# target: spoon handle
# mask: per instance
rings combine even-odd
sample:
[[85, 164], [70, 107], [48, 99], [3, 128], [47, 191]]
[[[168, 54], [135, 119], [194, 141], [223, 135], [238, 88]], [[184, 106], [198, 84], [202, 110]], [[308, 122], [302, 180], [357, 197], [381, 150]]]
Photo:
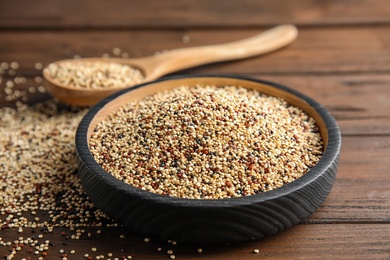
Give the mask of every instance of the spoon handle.
[[195, 47], [183, 48], [165, 52], [159, 55], [142, 58], [147, 65], [146, 77], [150, 80], [153, 80], [169, 73], [196, 66], [217, 62], [240, 59], [251, 57], [273, 51], [287, 45], [296, 39], [298, 32], [296, 27], [292, 25], [281, 25], [249, 38], [233, 42], [223, 44]]

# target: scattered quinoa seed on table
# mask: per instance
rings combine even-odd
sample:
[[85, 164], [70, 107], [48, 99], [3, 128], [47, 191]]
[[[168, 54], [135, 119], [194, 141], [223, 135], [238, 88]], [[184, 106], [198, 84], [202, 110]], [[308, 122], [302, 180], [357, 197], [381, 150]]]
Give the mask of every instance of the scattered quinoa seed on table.
[[131, 102], [123, 106], [97, 125], [90, 139], [90, 149], [96, 161], [108, 172], [120, 180], [141, 189], [160, 194], [183, 198], [200, 199], [218, 199], [251, 195], [272, 190], [299, 178], [318, 162], [323, 152], [321, 136], [314, 120], [300, 109], [288, 104], [282, 99], [262, 94], [257, 91], [234, 86], [217, 87], [213, 86], [184, 86], [171, 90], [157, 93], [138, 101]]
[[[8, 215], [13, 227], [21, 228], [34, 226], [39, 227], [48, 226], [35, 215], [39, 212], [46, 212], [52, 226], [61, 226], [74, 227], [76, 223], [82, 222], [84, 226], [89, 226], [92, 220], [99, 224], [91, 215], [108, 220], [108, 223], [114, 223], [101, 212], [95, 208], [86, 195], [83, 189], [77, 173], [74, 138], [76, 129], [80, 120], [87, 110], [63, 105], [53, 100], [49, 100], [31, 107], [22, 104], [16, 108], [4, 107], [0, 109], [0, 164], [2, 171], [0, 178], [1, 203], [0, 215]], [[63, 218], [70, 211], [74, 211], [81, 206], [83, 210], [70, 218]], [[28, 223], [22, 213], [31, 212]]]
[[[58, 250], [49, 238], [54, 229], [65, 229], [77, 235], [69, 235], [69, 240], [76, 240], [81, 235], [81, 231], [77, 231], [82, 227], [107, 226], [115, 223], [93, 205], [83, 190], [77, 171], [74, 139], [77, 125], [86, 112], [86, 109], [74, 108], [63, 105], [53, 100], [50, 100], [30, 107], [20, 103], [16, 108], [6, 107], [0, 107], [0, 170], [0, 231], [11, 232], [15, 230], [16, 240], [7, 241], [0, 236], [0, 252], [7, 251], [7, 259], [23, 259], [18, 255], [27, 253], [40, 258], [47, 256], [53, 260], [53, 250]], [[67, 237], [65, 231], [63, 237]]]

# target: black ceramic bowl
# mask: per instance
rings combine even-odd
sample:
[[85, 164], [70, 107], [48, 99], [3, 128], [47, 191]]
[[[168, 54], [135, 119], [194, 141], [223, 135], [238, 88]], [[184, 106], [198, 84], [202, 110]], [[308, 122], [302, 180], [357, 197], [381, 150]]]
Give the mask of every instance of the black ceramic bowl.
[[[289, 88], [270, 82], [240, 77], [218, 76], [190, 76], [168, 78], [136, 86], [119, 92], [109, 97], [90, 109], [79, 125], [76, 138], [79, 172], [82, 183], [88, 195], [94, 204], [110, 217], [119, 223], [145, 236], [184, 242], [207, 243], [220, 243], [253, 240], [258, 239], [277, 233], [298, 223], [309, 216], [321, 205], [328, 195], [335, 181], [341, 142], [340, 130], [335, 121], [328, 111], [315, 101]], [[182, 85], [208, 84], [218, 86], [229, 84], [258, 90], [268, 95], [282, 97], [289, 103], [300, 108], [315, 119], [324, 142], [324, 154], [318, 163], [303, 176], [292, 182], [274, 190], [251, 196], [223, 199], [210, 200], [177, 198], [156, 194], [136, 188], [117, 179], [103, 169], [94, 159], [89, 150], [89, 138], [96, 125], [110, 113], [131, 100], [139, 99], [156, 92], [181, 86]]]

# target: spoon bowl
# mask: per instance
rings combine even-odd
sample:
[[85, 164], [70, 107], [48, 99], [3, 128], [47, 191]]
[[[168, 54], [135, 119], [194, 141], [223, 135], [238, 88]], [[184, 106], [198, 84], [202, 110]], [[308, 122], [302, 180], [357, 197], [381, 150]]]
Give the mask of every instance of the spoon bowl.
[[[297, 38], [297, 28], [292, 25], [281, 25], [249, 38], [229, 43], [196, 47], [184, 48], [168, 51], [158, 55], [154, 55], [140, 58], [125, 59], [119, 58], [94, 58], [72, 59], [63, 60], [55, 62], [58, 66], [62, 63], [101, 62], [127, 65], [133, 68], [140, 70], [144, 77], [141, 83], [149, 82], [157, 79], [164, 75], [185, 69], [206, 64], [225, 61], [242, 59], [271, 52], [287, 45]], [[110, 88], [105, 88], [97, 89], [76, 87], [69, 85], [60, 84], [56, 79], [51, 76], [46, 67], [43, 71], [43, 75], [45, 79], [45, 85], [51, 95], [65, 103], [82, 106], [90, 106], [95, 104], [106, 97], [121, 89], [132, 87], [127, 85]]]

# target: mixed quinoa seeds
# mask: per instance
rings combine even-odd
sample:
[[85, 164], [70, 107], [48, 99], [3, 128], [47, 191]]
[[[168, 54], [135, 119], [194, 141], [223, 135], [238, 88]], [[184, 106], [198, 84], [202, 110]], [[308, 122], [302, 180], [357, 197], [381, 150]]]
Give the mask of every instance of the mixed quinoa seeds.
[[148, 191], [175, 197], [197, 199], [218, 199], [251, 195], [272, 190], [295, 180], [304, 174], [317, 163], [323, 152], [321, 136], [314, 120], [298, 108], [287, 104], [284, 100], [262, 94], [256, 91], [234, 86], [215, 87], [211, 86], [198, 86], [190, 87], [184, 86], [179, 88], [155, 94], [138, 101], [127, 104], [113, 113], [96, 127], [89, 143], [91, 151], [96, 160], [104, 169], [123, 182]]
[[129, 66], [117, 63], [101, 62], [80, 62], [75, 63], [73, 62], [63, 62], [58, 64], [54, 63], [45, 68], [45, 72], [56, 82], [61, 85], [69, 86], [77, 88], [91, 89], [114, 88], [136, 85], [141, 82], [144, 78], [140, 70]]
[[[93, 230], [100, 227], [113, 227], [118, 225], [93, 205], [84, 191], [80, 182], [77, 170], [74, 139], [77, 125], [88, 110], [69, 106], [50, 100], [31, 106], [26, 105], [32, 95], [45, 95], [45, 88], [40, 85], [42, 78], [38, 76], [33, 80], [27, 78], [20, 74], [18, 62], [0, 62], [0, 97], [5, 105], [14, 105], [10, 107], [0, 107], [0, 243], [0, 257], [6, 259], [58, 259], [79, 258], [81, 252], [77, 252], [68, 246], [74, 244], [77, 240], [92, 236], [88, 230]], [[117, 251], [112, 259], [130, 259], [128, 254]], [[40, 71], [44, 66], [37, 61], [35, 68]], [[90, 254], [84, 259], [95, 259], [95, 254]]]
[[[79, 240], [91, 239], [91, 236], [100, 236], [101, 229], [96, 232], [96, 228], [115, 227], [120, 226], [93, 205], [85, 193], [82, 187], [77, 170], [74, 139], [77, 126], [87, 110], [64, 105], [53, 100], [49, 100], [31, 107], [19, 104], [16, 108], [4, 107], [0, 108], [0, 200], [0, 258], [9, 259], [132, 259], [129, 250], [122, 249], [105, 256], [100, 251], [94, 252], [87, 248], [80, 252], [76, 252], [72, 247]], [[124, 235], [120, 235], [119, 239], [125, 239]], [[13, 233], [15, 238], [9, 239]], [[8, 234], [3, 238], [3, 232]]]
[[[202, 253], [203, 249], [199, 248], [179, 249], [175, 241], [152, 241], [148, 238], [134, 239], [134, 234], [122, 228], [93, 205], [84, 191], [78, 176], [74, 142], [76, 127], [87, 110], [68, 106], [51, 99], [33, 106], [27, 105], [34, 95], [46, 96], [46, 89], [41, 85], [43, 77], [37, 76], [31, 79], [20, 74], [18, 62], [0, 62], [0, 98], [3, 105], [9, 105], [13, 107], [0, 107], [0, 251], [0, 257], [6, 259], [102, 259], [113, 260], [137, 258], [136, 243], [147, 243], [152, 253], [156, 253], [166, 259], [172, 259], [184, 252]], [[124, 242], [111, 244], [109, 251], [101, 244], [108, 239], [112, 241], [122, 241]], [[96, 245], [83, 248], [84, 241], [96, 239]], [[37, 62], [34, 68], [40, 71], [43, 67], [43, 63]]]
[[[15, 109], [5, 107], [0, 109], [0, 127], [1, 131], [0, 142], [0, 166], [2, 170], [0, 177], [1, 204], [0, 215], [10, 214], [6, 219], [2, 219], [2, 225], [17, 227], [43, 226], [44, 224], [33, 216], [29, 220], [25, 217], [18, 218], [23, 212], [32, 211], [32, 212], [43, 211], [48, 212], [48, 221], [54, 225], [59, 224], [65, 226], [69, 226], [76, 222], [83, 223], [87, 216], [96, 213], [93, 206], [84, 194], [78, 178], [76, 160], [74, 153], [75, 146], [74, 141], [75, 130], [81, 117], [85, 114], [86, 110], [68, 110], [52, 100], [33, 107], [21, 106]], [[75, 210], [84, 207], [83, 211]], [[7, 225], [6, 220], [10, 221]]]
[[[78, 244], [78, 240], [93, 239], [94, 236], [109, 236], [113, 239], [127, 240], [127, 235], [133, 244], [133, 234], [119, 233], [107, 233], [105, 227], [119, 226], [93, 205], [84, 192], [77, 173], [74, 142], [75, 129], [87, 110], [66, 106], [52, 100], [30, 107], [23, 104], [28, 103], [31, 95], [45, 95], [46, 90], [42, 85], [42, 77], [38, 76], [30, 80], [19, 73], [19, 64], [15, 62], [0, 62], [0, 98], [7, 104], [15, 103], [15, 108], [5, 107], [0, 108], [0, 195], [0, 255], [6, 259], [115, 259], [130, 259], [137, 255], [131, 248], [112, 247], [113, 252], [103, 253], [98, 244], [90, 248], [72, 247]], [[203, 120], [199, 114], [197, 119], [187, 105], [178, 118], [183, 119], [179, 128], [171, 116], [179, 116], [180, 109], [176, 114], [168, 109], [169, 104], [162, 101], [169, 97], [166, 92], [156, 96], [137, 103], [137, 108], [123, 108], [121, 113], [132, 113], [141, 109], [142, 104], [155, 103], [154, 108], [166, 108], [168, 112], [156, 115], [148, 118], [148, 109], [142, 108], [146, 119], [133, 127], [139, 131], [132, 138], [137, 139], [139, 147], [151, 147], [155, 154], [139, 149], [127, 154], [126, 161], [136, 161], [138, 166], [145, 169], [144, 158], [158, 154], [157, 173], [164, 177], [167, 168], [185, 169], [181, 175], [177, 170], [177, 177], [195, 180], [196, 170], [190, 177], [189, 170], [198, 167], [195, 154], [200, 151], [200, 147], [210, 147], [210, 154], [203, 149], [201, 154], [210, 155], [209, 167], [214, 161], [216, 170], [219, 163], [223, 167], [216, 151], [224, 147], [207, 140], [205, 131], [204, 140], [196, 139], [193, 134], [195, 130], [204, 129], [198, 121]], [[180, 251], [175, 242], [168, 240], [168, 244], [157, 247], [155, 243], [150, 243], [151, 250], [168, 258], [174, 259]], [[312, 120], [297, 112], [303, 121], [301, 129], [308, 129], [298, 143], [309, 149], [310, 135], [318, 137], [317, 130], [312, 124]], [[153, 144], [141, 130], [147, 130], [151, 137], [157, 133], [143, 125], [152, 126], [156, 123], [167, 136], [166, 143], [176, 143], [176, 146]], [[214, 120], [216, 127], [226, 123], [223, 111], [218, 104], [212, 111], [220, 111], [209, 122]], [[188, 143], [183, 150], [169, 150], [178, 148], [180, 128]], [[313, 157], [321, 155], [320, 140], [313, 138], [311, 144], [316, 144], [312, 150]], [[191, 97], [194, 93], [187, 90], [177, 93], [177, 100], [172, 105], [181, 103], [179, 96], [185, 93]], [[197, 102], [205, 104], [207, 100], [200, 99], [195, 102], [200, 96], [191, 98], [195, 107]], [[173, 159], [182, 151], [188, 151], [175, 164]], [[114, 55], [129, 56], [117, 48], [113, 50]], [[210, 131], [210, 137], [225, 133], [223, 129], [215, 130], [213, 135]], [[37, 62], [34, 69], [42, 70], [44, 64]], [[124, 135], [117, 135], [118, 139], [129, 138], [125, 130]], [[224, 96], [214, 95], [213, 99], [217, 101]], [[113, 147], [114, 143], [107, 142], [104, 146]], [[212, 177], [221, 177], [221, 172], [213, 171], [217, 174]], [[165, 176], [163, 183], [173, 179]], [[242, 129], [236, 128], [234, 133], [239, 134]], [[202, 253], [204, 249], [200, 248], [194, 252]], [[248, 129], [257, 125], [248, 124]], [[147, 182], [138, 182], [146, 187]], [[222, 138], [220, 142], [230, 143]], [[144, 242], [148, 243], [150, 238], [145, 238]], [[230, 186], [230, 182], [225, 182], [226, 187]], [[255, 167], [248, 164], [247, 169]], [[286, 106], [290, 111], [295, 109]], [[236, 148], [240, 147], [236, 141]], [[255, 248], [254, 253], [259, 253]]]

